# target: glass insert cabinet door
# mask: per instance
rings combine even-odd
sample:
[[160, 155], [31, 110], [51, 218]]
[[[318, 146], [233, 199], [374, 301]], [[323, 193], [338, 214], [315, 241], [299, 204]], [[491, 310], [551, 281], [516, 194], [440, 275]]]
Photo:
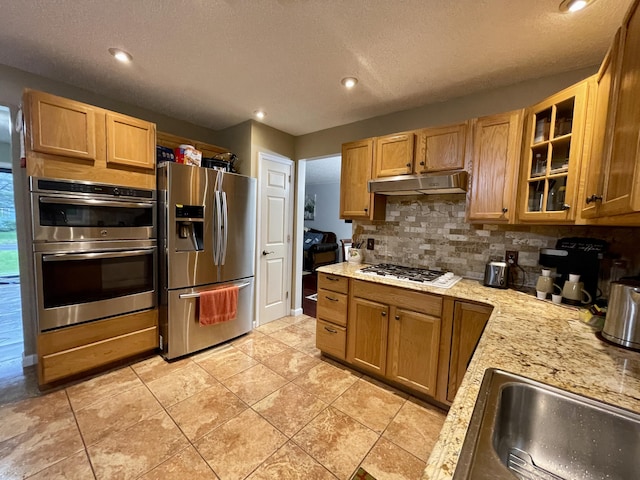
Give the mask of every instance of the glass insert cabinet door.
[[530, 115], [528, 148], [524, 151], [523, 165], [524, 169], [522, 181], [525, 191], [521, 213], [535, 217], [542, 216], [552, 218], [561, 217], [567, 220], [573, 199], [580, 160], [582, 139], [582, 129], [587, 83], [583, 82], [562, 92], [532, 109]]

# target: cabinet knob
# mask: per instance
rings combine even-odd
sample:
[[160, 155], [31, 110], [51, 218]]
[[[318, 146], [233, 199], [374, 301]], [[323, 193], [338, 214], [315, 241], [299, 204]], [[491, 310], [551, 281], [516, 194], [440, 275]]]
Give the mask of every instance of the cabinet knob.
[[426, 164], [424, 163], [426, 162], [422, 161], [421, 160], [420, 165], [424, 166]]
[[412, 167], [411, 166], [411, 163], [407, 163], [406, 166], [408, 168]]
[[508, 208], [504, 207], [502, 209], [502, 213], [504, 214], [508, 212]]
[[589, 204], [593, 202], [602, 201], [603, 199], [604, 198], [600, 195], [592, 194], [592, 195], [586, 198], [586, 203]]
[[565, 211], [570, 209], [571, 207], [570, 205], [565, 203], [561, 206], [561, 210], [565, 210]]
[[381, 316], [384, 317], [386, 317], [387, 313], [386, 315], [386, 312], [382, 311], [384, 312], [381, 312]]
[[368, 212], [368, 208], [364, 208], [364, 212]]
[[399, 315], [395, 315], [395, 319], [398, 320], [400, 320], [400, 316]]

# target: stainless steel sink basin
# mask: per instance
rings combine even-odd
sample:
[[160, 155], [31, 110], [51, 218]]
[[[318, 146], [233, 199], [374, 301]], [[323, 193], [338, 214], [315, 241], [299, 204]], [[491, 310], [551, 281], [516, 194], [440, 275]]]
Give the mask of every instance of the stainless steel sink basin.
[[626, 480], [640, 478], [640, 415], [514, 374], [489, 368], [485, 374], [453, 479], [543, 479]]

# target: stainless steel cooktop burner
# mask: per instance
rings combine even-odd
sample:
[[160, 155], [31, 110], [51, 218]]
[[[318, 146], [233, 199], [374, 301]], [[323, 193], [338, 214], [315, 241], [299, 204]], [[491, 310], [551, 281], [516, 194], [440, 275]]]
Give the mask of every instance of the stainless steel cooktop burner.
[[374, 275], [387, 277], [403, 281], [419, 283], [444, 288], [450, 288], [462, 278], [450, 272], [446, 272], [414, 267], [408, 267], [391, 264], [379, 264], [360, 269], [358, 272], [368, 275]]

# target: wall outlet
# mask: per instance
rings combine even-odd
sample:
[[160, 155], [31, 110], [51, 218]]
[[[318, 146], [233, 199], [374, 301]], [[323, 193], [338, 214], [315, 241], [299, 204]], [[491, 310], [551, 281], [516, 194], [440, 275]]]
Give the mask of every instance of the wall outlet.
[[374, 239], [372, 238], [368, 238], [367, 241], [367, 247], [366, 245], [367, 250], [374, 250]]
[[506, 251], [505, 254], [505, 262], [511, 266], [515, 266], [518, 265], [518, 251]]

